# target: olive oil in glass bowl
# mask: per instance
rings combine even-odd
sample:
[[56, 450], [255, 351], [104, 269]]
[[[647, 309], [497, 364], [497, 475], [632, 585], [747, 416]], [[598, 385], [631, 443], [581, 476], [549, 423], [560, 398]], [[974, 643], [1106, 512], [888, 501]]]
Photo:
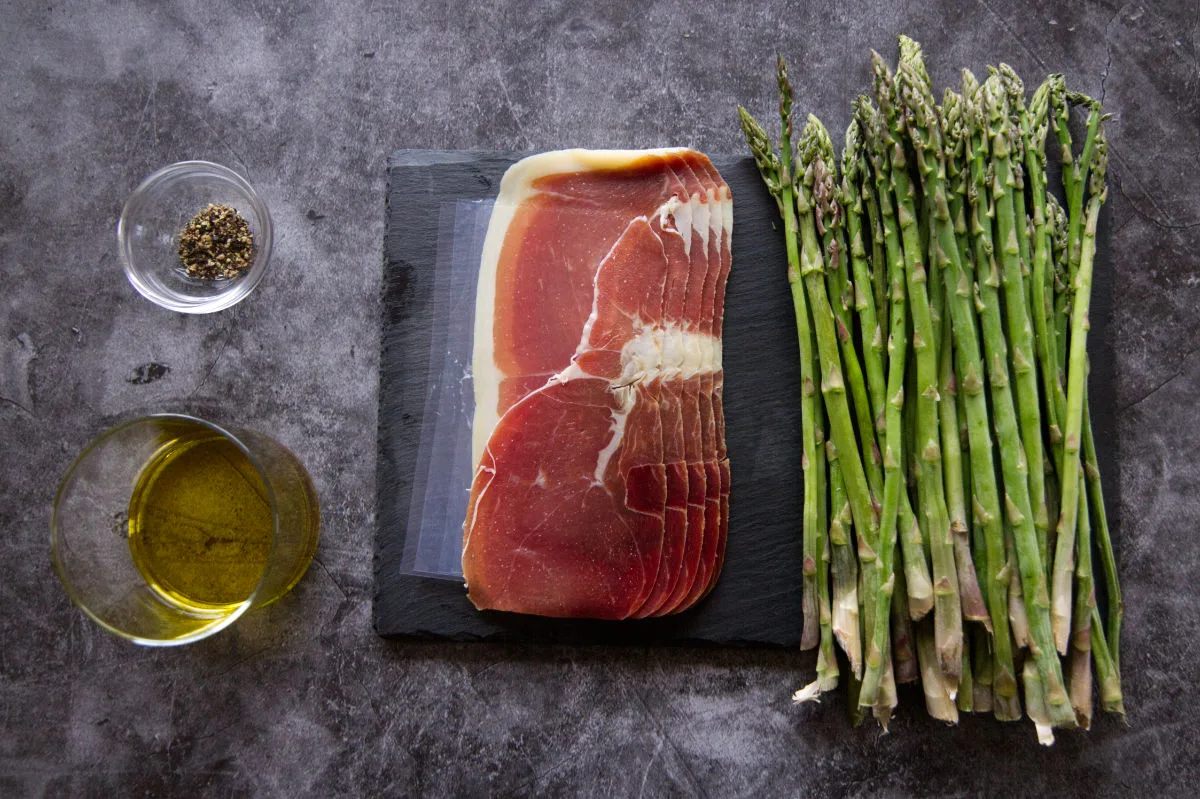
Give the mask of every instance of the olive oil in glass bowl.
[[67, 472], [56, 498], [51, 525], [52, 560], [68, 594], [86, 614], [110, 631], [141, 644], [163, 646], [194, 642], [230, 625], [247, 610], [269, 604], [287, 593], [303, 576], [315, 552], [319, 534], [318, 502], [309, 476], [294, 454], [272, 439], [254, 431], [223, 427], [185, 415], [163, 414], [133, 420], [109, 430], [87, 447]]

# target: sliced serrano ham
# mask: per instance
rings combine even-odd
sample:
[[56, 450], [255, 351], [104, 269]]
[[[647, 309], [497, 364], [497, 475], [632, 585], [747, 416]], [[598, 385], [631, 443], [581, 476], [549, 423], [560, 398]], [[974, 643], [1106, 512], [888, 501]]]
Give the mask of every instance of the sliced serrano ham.
[[644, 151], [564, 151], [525, 158], [506, 172], [487, 233], [477, 294], [474, 363], [476, 398], [473, 444], [476, 467], [464, 528], [463, 568], [470, 600], [479, 608], [552, 616], [616, 619], [685, 611], [711, 589], [719, 573], [728, 520], [728, 474], [720, 400], [720, 333], [732, 209], [728, 189], [706, 157], [689, 149]]

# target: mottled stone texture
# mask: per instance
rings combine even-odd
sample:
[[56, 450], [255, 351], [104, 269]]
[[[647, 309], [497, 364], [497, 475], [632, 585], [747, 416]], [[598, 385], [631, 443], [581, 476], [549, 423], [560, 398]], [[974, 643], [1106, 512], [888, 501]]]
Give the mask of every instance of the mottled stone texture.
[[[1194, 454], [1198, 449], [1200, 192], [1192, 175], [1200, 155], [1200, 12], [1194, 2], [1132, 4], [1001, 2], [800, 3], [570, 3], [262, 2], [160, 3], [5, 3], [0, 11], [0, 660], [0, 795], [580, 794], [589, 796], [976, 793], [1131, 795], [1191, 793], [1200, 774], [1200, 747], [1194, 733], [1200, 497]], [[1120, 555], [1129, 608], [1124, 649], [1129, 727], [1101, 717], [1091, 735], [1066, 734], [1052, 751], [1039, 750], [1028, 727], [969, 718], [955, 731], [931, 723], [911, 692], [889, 736], [847, 725], [842, 699], [797, 710], [787, 696], [812, 674], [812, 656], [783, 653], [405, 645], [378, 640], [370, 628], [379, 291], [386, 154], [398, 146], [531, 151], [561, 146], [692, 145], [714, 153], [742, 151], [734, 104], [767, 116], [775, 106], [771, 68], [776, 49], [791, 57], [800, 110], [817, 112], [833, 128], [846, 124], [851, 96], [868, 86], [868, 47], [893, 56], [900, 31], [926, 43], [936, 83], [956, 81], [958, 67], [1007, 60], [1031, 81], [1052, 70], [1106, 102], [1112, 146], [1115, 390], [1121, 413]], [[322, 500], [324, 532], [317, 563], [293, 595], [211, 640], [172, 652], [138, 649], [102, 633], [69, 604], [48, 564], [47, 522], [55, 485], [77, 450], [112, 418], [140, 409], [189, 410], [254, 426], [292, 446], [310, 468]], [[123, 198], [152, 169], [183, 158], [209, 158], [242, 170], [270, 202], [278, 227], [275, 270], [251, 298], [233, 310], [202, 318], [169, 314], [139, 298], [121, 276], [112, 234]], [[161, 380], [139, 381], [151, 361], [170, 367]]]

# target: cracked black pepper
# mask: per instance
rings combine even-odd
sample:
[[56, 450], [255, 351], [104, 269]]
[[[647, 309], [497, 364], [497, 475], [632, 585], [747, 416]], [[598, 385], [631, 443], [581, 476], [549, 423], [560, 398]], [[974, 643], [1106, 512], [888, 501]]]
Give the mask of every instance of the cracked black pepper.
[[235, 277], [251, 265], [254, 255], [254, 239], [248, 223], [234, 208], [225, 205], [209, 204], [188, 223], [181, 233], [179, 239], [178, 254], [189, 276], [205, 279], [226, 279]]

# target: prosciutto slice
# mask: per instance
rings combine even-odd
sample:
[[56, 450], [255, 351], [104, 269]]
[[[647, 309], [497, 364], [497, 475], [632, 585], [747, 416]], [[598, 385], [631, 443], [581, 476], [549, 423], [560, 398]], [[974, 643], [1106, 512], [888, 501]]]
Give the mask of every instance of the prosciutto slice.
[[644, 151], [562, 151], [530, 157], [515, 164], [504, 177], [487, 234], [477, 294], [474, 363], [476, 402], [472, 441], [476, 466], [464, 528], [463, 569], [469, 597], [476, 607], [550, 616], [614, 619], [681, 613], [709, 592], [719, 575], [728, 523], [729, 471], [723, 438], [720, 331], [732, 225], [732, 201], [727, 186], [705, 156], [686, 148]]

